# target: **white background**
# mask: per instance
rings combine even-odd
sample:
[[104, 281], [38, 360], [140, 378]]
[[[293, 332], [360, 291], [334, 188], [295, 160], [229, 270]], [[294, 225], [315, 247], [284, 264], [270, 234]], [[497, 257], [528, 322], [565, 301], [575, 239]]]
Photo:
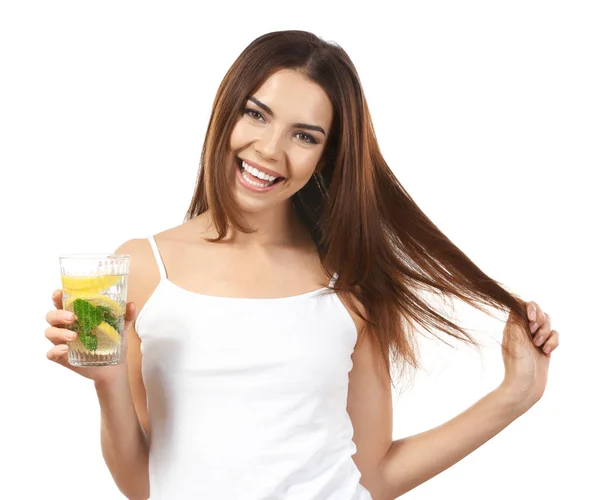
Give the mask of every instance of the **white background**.
[[[600, 414], [594, 405], [598, 395], [598, 248], [598, 184], [600, 123], [599, 14], [594, 1], [414, 2], [173, 2], [7, 1], [0, 7], [0, 150], [4, 326], [2, 332], [0, 456], [3, 464], [1, 498], [122, 499], [101, 457], [98, 406], [92, 383], [46, 360], [45, 314], [51, 307], [51, 292], [60, 285], [57, 257], [62, 252], [112, 251], [127, 239], [145, 237], [181, 223], [192, 195], [202, 144], [215, 92], [230, 64], [253, 39], [271, 30], [305, 29], [343, 46], [358, 68], [384, 156], [420, 207], [484, 272], [551, 314], [553, 326], [562, 336], [560, 349], [553, 355], [547, 391], [540, 403], [472, 455], [403, 497], [410, 499], [600, 498], [597, 482]], [[395, 395], [394, 439], [420, 432], [449, 420], [495, 387], [503, 377], [500, 351], [492, 345], [483, 355], [423, 340], [424, 367], [411, 387]], [[481, 330], [483, 339], [500, 340], [503, 324], [467, 307], [459, 309], [461, 324]]]

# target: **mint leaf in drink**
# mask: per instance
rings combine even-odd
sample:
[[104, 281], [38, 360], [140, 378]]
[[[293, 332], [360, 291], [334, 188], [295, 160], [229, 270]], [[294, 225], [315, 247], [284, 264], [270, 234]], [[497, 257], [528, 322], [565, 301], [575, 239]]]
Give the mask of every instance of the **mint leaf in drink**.
[[100, 305], [101, 306], [97, 306], [98, 309], [102, 310], [104, 317], [104, 321], [107, 323], [116, 330], [118, 331], [119, 330], [118, 321], [116, 317], [113, 313], [111, 309], [109, 307]]
[[103, 321], [104, 321], [104, 312], [100, 309], [89, 302], [78, 298], [73, 303], [73, 311], [77, 317], [80, 328], [89, 332]]
[[96, 351], [98, 344], [98, 340], [97, 336], [86, 330], [82, 330], [79, 334], [79, 338], [88, 351]]
[[97, 337], [91, 332], [94, 328], [104, 321], [104, 311], [85, 300], [81, 299], [76, 299], [73, 303], [73, 311], [77, 317], [77, 321], [75, 322], [76, 330], [79, 334], [79, 338], [80, 340], [88, 350], [93, 351], [97, 349], [98, 341]]
[[112, 315], [112, 311], [108, 306], [98, 305], [99, 306], [95, 306], [102, 311], [105, 316], [108, 315]]

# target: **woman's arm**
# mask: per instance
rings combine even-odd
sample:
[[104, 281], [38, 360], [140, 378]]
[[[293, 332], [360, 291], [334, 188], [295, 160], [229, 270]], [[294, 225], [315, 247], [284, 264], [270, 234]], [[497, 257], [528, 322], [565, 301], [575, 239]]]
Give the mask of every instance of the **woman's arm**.
[[104, 459], [113, 478], [120, 491], [130, 500], [145, 500], [149, 499], [148, 445], [145, 433], [140, 423], [134, 406], [129, 384], [129, 376], [125, 375], [111, 383], [103, 385], [96, 383], [96, 388], [101, 410], [101, 446]]
[[[127, 355], [122, 374], [109, 383], [95, 384], [101, 411], [101, 442], [103, 457], [119, 490], [130, 500], [147, 500], [149, 496], [149, 443], [148, 438], [150, 430], [146, 402], [146, 394], [141, 372], [141, 340], [135, 330], [135, 317], [128, 325], [126, 332], [127, 338]], [[131, 258], [128, 285], [128, 301], [134, 303], [138, 313], [142, 309], [158, 280], [158, 272], [153, 270], [154, 258], [146, 240], [133, 239], [123, 244], [115, 253], [120, 254], [129, 254]]]
[[488, 441], [526, 411], [527, 407], [517, 402], [513, 391], [501, 385], [456, 417], [433, 429], [408, 437], [394, 441], [379, 465], [378, 475], [388, 494], [388, 498], [394, 499], [430, 479], [459, 461]]
[[[355, 430], [354, 439], [358, 449], [354, 459], [362, 474], [361, 482], [371, 493], [374, 500], [394, 499], [433, 477], [459, 461], [496, 435], [535, 404], [542, 396], [546, 385], [550, 355], [559, 345], [558, 332], [552, 329], [549, 315], [536, 305], [537, 315], [530, 310], [531, 332], [525, 331], [509, 317], [503, 335], [505, 378], [499, 386], [455, 418], [433, 429], [392, 442], [392, 419], [391, 386], [379, 352], [371, 338], [363, 335], [357, 343], [353, 355], [353, 368], [350, 374], [348, 409]], [[537, 338], [541, 339], [537, 348], [534, 344]], [[541, 350], [544, 346], [548, 348], [547, 354]], [[533, 324], [536, 318], [541, 325]]]
[[497, 434], [522, 414], [533, 404], [534, 400], [524, 397], [516, 387], [503, 382], [500, 386], [453, 419], [435, 428], [418, 434], [392, 441], [392, 394], [388, 373], [383, 366], [380, 353], [371, 339], [362, 335], [352, 355], [353, 367], [349, 379], [348, 410], [354, 429], [353, 439], [357, 447], [357, 451], [353, 458], [361, 473], [361, 482], [370, 492], [374, 500], [392, 500], [423, 483], [459, 461]]

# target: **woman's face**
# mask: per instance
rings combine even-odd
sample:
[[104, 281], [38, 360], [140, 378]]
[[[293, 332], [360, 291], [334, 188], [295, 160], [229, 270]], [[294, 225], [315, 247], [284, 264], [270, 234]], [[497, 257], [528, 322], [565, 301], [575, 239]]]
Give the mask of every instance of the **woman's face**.
[[307, 79], [296, 71], [285, 69], [275, 73], [246, 101], [243, 113], [234, 127], [230, 140], [230, 147], [235, 160], [232, 168], [236, 169], [236, 197], [242, 211], [257, 212], [277, 205], [288, 199], [308, 182], [316, 168], [328, 137], [333, 118], [333, 109], [328, 97], [321, 87]]

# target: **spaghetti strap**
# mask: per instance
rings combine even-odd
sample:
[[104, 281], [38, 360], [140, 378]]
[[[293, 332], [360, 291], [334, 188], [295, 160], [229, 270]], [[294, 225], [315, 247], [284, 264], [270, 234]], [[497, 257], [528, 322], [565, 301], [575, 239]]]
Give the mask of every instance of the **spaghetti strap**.
[[155, 240], [153, 235], [148, 238], [148, 239], [152, 249], [160, 273], [161, 279], [166, 279], [166, 270], [159, 251]]
[[333, 276], [329, 283], [328, 287], [332, 287], [336, 280], [337, 280], [338, 276], [338, 274], [334, 272]]

